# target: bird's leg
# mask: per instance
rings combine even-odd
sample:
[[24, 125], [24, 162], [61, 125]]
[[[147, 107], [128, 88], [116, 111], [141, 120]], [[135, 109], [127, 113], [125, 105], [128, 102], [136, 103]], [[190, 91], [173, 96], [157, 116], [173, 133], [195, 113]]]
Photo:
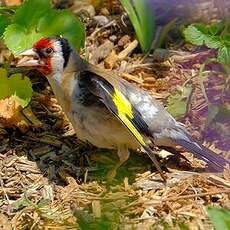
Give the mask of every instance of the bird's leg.
[[118, 154], [119, 160], [112, 170], [109, 171], [107, 175], [107, 180], [110, 181], [116, 176], [116, 172], [119, 167], [125, 162], [127, 161], [130, 155], [129, 149], [128, 149], [126, 145], [121, 145], [123, 146], [119, 146], [117, 154]]

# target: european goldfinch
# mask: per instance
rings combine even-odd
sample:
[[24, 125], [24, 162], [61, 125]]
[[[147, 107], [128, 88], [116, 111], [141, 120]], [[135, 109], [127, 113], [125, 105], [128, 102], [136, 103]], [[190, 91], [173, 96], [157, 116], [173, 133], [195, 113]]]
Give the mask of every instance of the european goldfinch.
[[21, 58], [18, 63], [18, 66], [25, 66], [32, 67], [36, 69], [46, 76], [60, 105], [75, 129], [77, 135], [80, 140], [86, 141], [100, 148], [114, 149], [118, 149], [119, 162], [109, 176], [114, 177], [117, 168], [121, 166], [129, 157], [129, 149], [135, 149], [142, 148], [150, 156], [163, 179], [165, 179], [164, 175], [150, 147], [153, 144], [160, 146], [167, 146], [174, 147], [178, 145], [193, 153], [194, 155], [208, 163], [209, 167], [214, 171], [223, 171], [224, 167], [229, 161], [214, 153], [193, 139], [182, 125], [175, 120], [147, 91], [136, 86], [118, 77], [115, 72], [100, 69], [84, 61], [69, 44], [66, 39], [59, 37], [50, 37], [41, 39], [34, 44], [32, 49], [26, 51], [20, 54]]

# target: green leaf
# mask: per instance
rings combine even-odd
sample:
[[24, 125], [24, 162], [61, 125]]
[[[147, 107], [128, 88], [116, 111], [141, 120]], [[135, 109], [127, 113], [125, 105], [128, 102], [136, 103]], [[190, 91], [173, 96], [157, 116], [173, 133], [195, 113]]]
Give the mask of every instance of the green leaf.
[[205, 45], [210, 48], [219, 48], [221, 44], [219, 38], [220, 40], [219, 36], [214, 36], [209, 34], [208, 29], [205, 25], [201, 24], [195, 24], [188, 26], [184, 31], [185, 39], [189, 42], [195, 45]]
[[227, 66], [229, 66], [230, 64], [230, 46], [222, 46], [218, 51], [218, 53], [217, 60], [221, 63]]
[[169, 96], [168, 100], [166, 101], [168, 102], [167, 107], [168, 112], [172, 114], [174, 117], [178, 119], [183, 117], [186, 114], [187, 110], [187, 104], [192, 91], [192, 87], [193, 86], [189, 85], [185, 87], [180, 91], [177, 91], [177, 92]]
[[216, 25], [217, 24], [214, 24], [210, 25], [208, 29], [209, 31], [212, 35], [216, 35], [218, 31], [218, 29]]
[[36, 28], [34, 27], [38, 22], [40, 18], [49, 13], [52, 9], [51, 5], [49, 0], [26, 0], [16, 11], [14, 16], [12, 19], [12, 23], [14, 23], [19, 24], [23, 26], [27, 29], [30, 29], [35, 30]]
[[205, 27], [200, 26], [199, 29], [197, 24], [197, 26], [193, 25], [191, 25], [187, 27], [184, 31], [185, 38], [187, 41], [193, 43], [191, 44], [199, 45], [203, 45], [204, 41], [204, 39]]
[[76, 16], [70, 12], [66, 10], [55, 10], [51, 8], [50, 1], [46, 0], [28, 0], [23, 3], [23, 5], [16, 10], [15, 15], [12, 20], [12, 24], [7, 27], [4, 33], [4, 39], [5, 43], [10, 50], [15, 54], [19, 53], [27, 49], [31, 48], [35, 41], [36, 41], [42, 37], [61, 35], [70, 41], [73, 46], [78, 49], [84, 45], [85, 33], [84, 26]]
[[78, 49], [84, 45], [85, 36], [85, 32], [84, 27], [80, 20], [77, 19], [73, 14], [68, 11], [64, 10], [54, 10], [49, 14], [40, 19], [37, 29], [41, 32], [43, 36], [60, 35], [61, 35], [67, 39], [74, 47]]
[[51, 203], [50, 199], [41, 199], [37, 205], [37, 208], [43, 208], [47, 206], [48, 204], [49, 206], [50, 201]]
[[32, 84], [29, 78], [24, 76], [22, 79], [22, 74], [18, 73], [19, 74], [14, 74], [10, 76], [9, 81], [10, 86], [12, 89], [13, 95], [17, 96], [19, 99], [19, 101], [23, 108], [27, 106], [31, 99], [33, 91], [32, 86]]
[[23, 108], [27, 106], [31, 99], [33, 90], [32, 91], [32, 86], [31, 82], [28, 77], [23, 77], [22, 79], [22, 74], [15, 74], [11, 75], [8, 79], [7, 75], [7, 71], [5, 69], [1, 68], [0, 69], [0, 100], [14, 95], [20, 104]]
[[0, 36], [2, 36], [3, 32], [4, 34], [5, 29], [7, 26], [8, 22], [6, 18], [4, 16], [0, 15]]
[[[113, 220], [109, 219], [104, 215], [100, 218], [93, 218], [92, 215], [91, 215], [84, 211], [80, 210], [75, 210], [74, 212], [74, 216], [77, 217], [79, 226], [81, 230], [93, 230], [97, 229], [102, 230], [113, 229], [111, 227]], [[110, 213], [111, 215], [111, 212]]]
[[10, 96], [12, 92], [10, 87], [8, 87], [8, 76], [7, 78], [8, 73], [7, 73], [6, 69], [0, 68], [0, 100], [3, 99], [4, 99], [9, 96]]
[[217, 208], [210, 206], [207, 209], [208, 215], [212, 222], [215, 227], [216, 230], [229, 230], [230, 228], [230, 212], [222, 208]]
[[211, 48], [216, 49], [220, 47], [221, 43], [218, 36], [206, 36], [205, 41], [204, 39], [204, 43], [207, 47]]
[[224, 42], [226, 45], [230, 45], [230, 33], [228, 33], [223, 36]]
[[212, 23], [212, 24], [208, 26], [208, 30], [211, 35], [220, 35], [220, 34], [224, 29], [225, 24], [223, 22], [219, 22], [217, 23]]
[[81, 210], [75, 210], [74, 212], [74, 216], [77, 217], [79, 226], [81, 230], [93, 230], [93, 228], [91, 226], [94, 221], [93, 217], [86, 212]]
[[23, 199], [20, 199], [14, 202], [13, 204], [16, 210], [17, 209], [18, 210], [24, 208], [24, 207], [28, 207], [32, 206], [33, 208], [34, 204], [28, 199], [27, 198]]
[[26, 49], [31, 48], [32, 44], [40, 38], [42, 37], [42, 34], [38, 33], [37, 33], [34, 31], [28, 31], [24, 26], [17, 24], [10, 24], [6, 29], [4, 33], [4, 41], [8, 48], [15, 54], [19, 53]]
[[130, 0], [121, 0], [121, 2], [123, 6], [127, 12], [130, 19], [135, 30], [136, 34], [141, 46], [143, 52], [148, 52], [151, 47], [155, 32], [155, 14], [154, 7], [149, 4], [152, 3], [148, 0], [141, 0], [143, 1], [137, 0], [133, 0], [131, 5]]

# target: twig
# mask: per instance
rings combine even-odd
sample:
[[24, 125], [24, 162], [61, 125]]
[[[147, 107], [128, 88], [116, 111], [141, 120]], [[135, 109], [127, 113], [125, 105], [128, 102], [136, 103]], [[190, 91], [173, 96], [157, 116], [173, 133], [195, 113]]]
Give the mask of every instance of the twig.
[[108, 27], [113, 25], [116, 21], [117, 20], [113, 20], [107, 23], [107, 24], [102, 27], [95, 29], [95, 31], [88, 37], [90, 38], [94, 38], [98, 32], [102, 31], [102, 30], [107, 28]]
[[209, 104], [209, 100], [207, 95], [206, 92], [204, 85], [204, 69], [206, 65], [214, 62], [218, 62], [216, 58], [213, 58], [209, 59], [203, 63], [200, 67], [199, 72], [199, 81], [201, 88], [202, 93], [205, 99], [207, 104]]
[[[199, 197], [206, 196], [214, 195], [224, 193], [230, 193], [230, 189], [225, 189], [227, 190], [223, 190], [215, 192], [198, 193], [196, 194], [186, 195], [175, 197], [164, 198], [160, 200], [158, 201], [160, 202], [173, 201], [182, 200], [180, 199], [187, 200], [185, 199], [195, 198]], [[147, 202], [144, 204], [156, 204], [156, 202]]]
[[118, 58], [119, 60], [123, 60], [125, 58], [137, 47], [138, 43], [138, 42], [136, 39], [130, 43], [125, 49], [118, 54]]
[[7, 201], [8, 205], [10, 205], [10, 201], [7, 193], [4, 187], [3, 181], [1, 175], [0, 176], [0, 182], [3, 193]]

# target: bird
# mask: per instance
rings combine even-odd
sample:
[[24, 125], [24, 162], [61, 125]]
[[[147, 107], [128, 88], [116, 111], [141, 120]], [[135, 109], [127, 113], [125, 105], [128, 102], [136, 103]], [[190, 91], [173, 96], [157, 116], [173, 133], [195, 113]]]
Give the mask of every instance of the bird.
[[117, 73], [113, 71], [103, 69], [93, 65], [84, 60], [70, 44], [67, 39], [60, 36], [54, 36], [50, 37], [43, 37], [34, 43], [32, 48], [24, 51], [17, 56], [19, 56], [18, 67], [27, 67], [36, 69], [46, 77], [59, 103], [73, 127], [79, 139], [85, 142], [88, 142], [97, 147], [117, 150], [119, 160], [115, 166], [108, 174], [108, 178], [114, 178], [116, 174], [117, 169], [129, 158], [130, 150], [136, 150], [141, 149], [148, 154], [164, 181], [166, 181], [166, 177], [157, 160], [153, 150], [152, 146], [162, 146], [171, 147], [180, 146], [205, 162], [210, 170], [216, 172], [222, 172], [224, 168], [230, 161], [213, 152], [192, 137], [183, 124], [176, 121], [166, 110], [163, 105], [158, 102], [150, 95], [148, 91], [137, 86], [119, 77]]

